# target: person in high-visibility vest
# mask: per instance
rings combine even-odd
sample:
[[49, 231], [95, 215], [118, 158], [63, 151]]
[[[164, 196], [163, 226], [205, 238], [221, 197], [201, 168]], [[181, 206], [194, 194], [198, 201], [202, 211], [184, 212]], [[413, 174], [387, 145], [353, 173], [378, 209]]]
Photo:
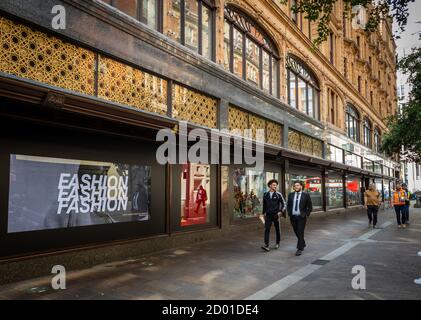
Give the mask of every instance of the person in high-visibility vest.
[[406, 184], [403, 184], [402, 187], [404, 190], [406, 194], [405, 207], [404, 205], [405, 220], [405, 224], [408, 225], [410, 224], [409, 219], [409, 209], [410, 205], [411, 193], [408, 189]]
[[393, 192], [392, 197], [392, 204], [394, 207], [396, 215], [397, 220], [398, 228], [406, 228], [406, 218], [405, 207], [407, 198], [407, 194], [400, 183], [396, 183], [396, 188]]

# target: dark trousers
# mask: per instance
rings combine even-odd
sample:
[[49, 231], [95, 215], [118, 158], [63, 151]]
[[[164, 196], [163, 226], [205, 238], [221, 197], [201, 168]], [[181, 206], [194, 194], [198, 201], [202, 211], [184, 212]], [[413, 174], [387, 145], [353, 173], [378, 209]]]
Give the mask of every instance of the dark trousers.
[[405, 205], [402, 210], [404, 211], [405, 218], [405, 222], [409, 221], [409, 205]]
[[373, 226], [376, 226], [377, 222], [378, 206], [372, 205], [368, 205], [367, 208], [367, 212], [368, 218], [370, 223], [373, 222]]
[[394, 205], [395, 213], [396, 213], [397, 223], [398, 225], [405, 224], [406, 220], [406, 216], [404, 207], [406, 207], [403, 205]]
[[280, 232], [279, 219], [278, 214], [266, 214], [265, 219], [265, 224], [264, 241], [265, 245], [269, 245], [269, 241], [270, 231], [272, 223], [274, 224], [276, 233], [276, 243], [279, 243], [280, 241]]
[[292, 215], [290, 218], [293, 229], [296, 236], [298, 240], [297, 243], [297, 249], [300, 250], [304, 250], [305, 245], [306, 246], [304, 238], [304, 232], [307, 218], [305, 217]]

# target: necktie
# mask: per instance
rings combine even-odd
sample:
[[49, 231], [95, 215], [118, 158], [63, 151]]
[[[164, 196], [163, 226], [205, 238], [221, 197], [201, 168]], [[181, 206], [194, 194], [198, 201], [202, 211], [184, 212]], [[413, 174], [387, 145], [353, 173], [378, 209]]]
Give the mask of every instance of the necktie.
[[299, 193], [297, 193], [295, 194], [296, 198], [294, 209], [295, 212], [298, 211], [298, 203]]

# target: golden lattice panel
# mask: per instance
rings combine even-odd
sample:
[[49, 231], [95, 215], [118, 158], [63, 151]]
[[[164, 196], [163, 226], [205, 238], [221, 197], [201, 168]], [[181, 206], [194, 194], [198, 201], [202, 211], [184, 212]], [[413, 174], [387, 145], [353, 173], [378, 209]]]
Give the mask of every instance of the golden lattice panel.
[[314, 139], [313, 140], [313, 155], [317, 156], [321, 158], [322, 158], [323, 152], [323, 145], [322, 141]]
[[217, 128], [217, 100], [184, 87], [174, 84], [172, 90], [172, 114], [175, 119], [183, 120], [211, 128]]
[[263, 135], [259, 141], [265, 141], [265, 135], [266, 135], [264, 131], [266, 130], [266, 126], [265, 119], [259, 117], [251, 114], [249, 117], [249, 120], [250, 128], [252, 131], [252, 137], [257, 140], [256, 134], [256, 130], [258, 129], [262, 129], [263, 131]]
[[289, 149], [297, 151], [301, 151], [300, 136], [300, 134], [296, 131], [292, 130], [288, 130], [288, 145]]
[[88, 50], [78, 47], [54, 37], [32, 29], [22, 24], [13, 22], [3, 17], [0, 17], [0, 71], [55, 86], [90, 95], [94, 95], [95, 54]]
[[312, 155], [313, 153], [313, 139], [310, 137], [306, 135], [301, 135], [301, 152]]
[[163, 79], [157, 77], [109, 58], [99, 56], [98, 97], [115, 102], [131, 106], [139, 109], [161, 114], [167, 114], [167, 82]]
[[266, 135], [267, 143], [269, 143], [275, 145], [281, 145], [282, 139], [282, 126], [278, 124], [271, 121], [266, 121]]
[[230, 131], [236, 129], [240, 130], [243, 134], [244, 130], [249, 129], [249, 115], [248, 113], [237, 108], [233, 107], [230, 106], [228, 112], [228, 127]]

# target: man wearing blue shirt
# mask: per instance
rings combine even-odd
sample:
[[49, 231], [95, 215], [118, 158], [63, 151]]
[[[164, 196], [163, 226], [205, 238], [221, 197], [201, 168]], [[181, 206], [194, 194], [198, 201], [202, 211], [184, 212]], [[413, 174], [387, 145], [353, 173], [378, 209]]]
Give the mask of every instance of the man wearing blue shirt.
[[291, 192], [288, 196], [287, 206], [287, 210], [294, 232], [298, 239], [297, 243], [297, 247], [296, 256], [300, 256], [306, 245], [304, 238], [304, 231], [307, 219], [312, 211], [312, 203], [310, 195], [306, 192], [301, 191], [303, 188], [301, 182], [296, 181], [293, 186], [294, 192]]

